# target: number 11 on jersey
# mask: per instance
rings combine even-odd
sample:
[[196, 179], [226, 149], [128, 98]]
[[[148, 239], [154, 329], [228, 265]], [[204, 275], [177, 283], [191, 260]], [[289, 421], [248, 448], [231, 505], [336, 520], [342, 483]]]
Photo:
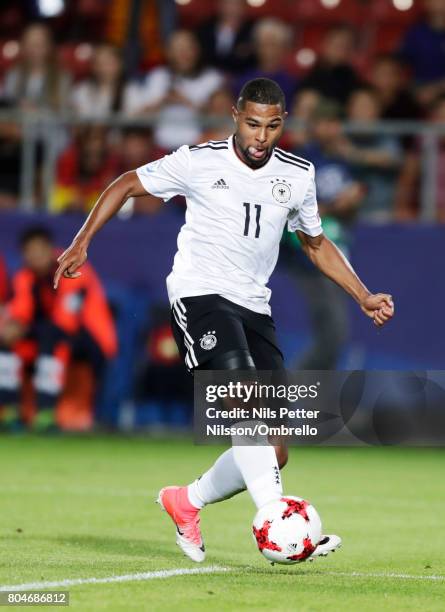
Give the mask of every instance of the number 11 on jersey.
[[[244, 202], [243, 205], [245, 208], [246, 215], [245, 220], [244, 232], [244, 236], [248, 236], [249, 234], [250, 218], [250, 214], [251, 204], [247, 202]], [[260, 225], [261, 205], [255, 204], [254, 207], [256, 210], [256, 221], [255, 238], [258, 238], [260, 234]]]

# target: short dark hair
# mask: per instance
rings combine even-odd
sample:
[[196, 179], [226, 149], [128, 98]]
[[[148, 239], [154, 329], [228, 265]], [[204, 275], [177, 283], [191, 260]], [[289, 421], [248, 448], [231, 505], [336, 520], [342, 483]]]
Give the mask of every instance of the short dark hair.
[[145, 139], [153, 139], [153, 129], [149, 126], [139, 127], [141, 126], [134, 126], [130, 125], [122, 129], [121, 133], [124, 138], [127, 137], [137, 136], [137, 137]]
[[35, 225], [26, 228], [21, 234], [19, 240], [20, 247], [23, 248], [30, 242], [35, 239], [39, 239], [44, 241], [49, 244], [53, 244], [53, 236], [50, 230], [46, 226]]
[[282, 110], [285, 111], [286, 105], [284, 93], [280, 86], [274, 81], [267, 78], [257, 78], [247, 82], [243, 87], [239, 95], [237, 102], [237, 108], [242, 111], [245, 107], [246, 102], [251, 101], [259, 104], [280, 105]]

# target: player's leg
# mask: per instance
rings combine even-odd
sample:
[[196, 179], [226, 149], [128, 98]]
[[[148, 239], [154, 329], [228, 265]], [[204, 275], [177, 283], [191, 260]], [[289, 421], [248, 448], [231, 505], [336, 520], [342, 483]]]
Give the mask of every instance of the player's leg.
[[[235, 445], [223, 453], [210, 468], [199, 478], [186, 487], [166, 487], [160, 491], [158, 501], [174, 520], [177, 528], [177, 543], [185, 554], [195, 561], [200, 562], [205, 559], [205, 550], [200, 531], [199, 511], [206, 505], [227, 499], [247, 488], [258, 508], [282, 496], [282, 488], [280, 474], [274, 447], [263, 440], [250, 441], [250, 445]], [[233, 350], [207, 362], [206, 369], [221, 369], [238, 371], [254, 370], [252, 358], [247, 350]]]
[[[246, 335], [252, 356], [258, 366], [258, 370], [271, 372], [272, 378], [276, 378], [274, 384], [281, 384], [286, 381], [282, 379], [284, 374], [285, 377], [283, 356], [278, 347], [275, 335], [275, 327], [273, 321], [270, 317], [262, 317], [262, 315], [249, 315], [249, 320], [246, 324]], [[331, 534], [332, 535], [323, 535], [315, 550], [308, 559], [310, 561], [319, 556], [326, 556], [340, 547], [342, 542], [339, 536]], [[286, 443], [277, 438], [269, 440], [274, 444], [279, 463], [281, 468], [287, 462], [288, 456], [288, 451]]]
[[[225, 308], [218, 295], [211, 295], [177, 300], [172, 306], [172, 328], [178, 348], [187, 368], [191, 373], [195, 368], [202, 367], [213, 358], [226, 354], [230, 363], [235, 367], [253, 368], [253, 364], [248, 355], [248, 348], [242, 327]], [[199, 524], [199, 511], [204, 505], [230, 497], [239, 491], [245, 489], [244, 481], [230, 451], [219, 458], [212, 478], [207, 472], [204, 476], [202, 487], [198, 490], [196, 481], [189, 486], [164, 487], [159, 493], [158, 502], [169, 514], [176, 525], [177, 531], [177, 543], [186, 555], [196, 562], [204, 561], [205, 555]], [[235, 350], [240, 351], [243, 361], [239, 362], [232, 356]], [[215, 367], [221, 368], [221, 363], [215, 362]]]
[[[200, 509], [207, 504], [227, 499], [246, 487], [258, 508], [281, 495], [281, 480], [276, 453], [272, 445], [260, 438], [253, 440], [247, 438], [243, 440], [235, 440], [232, 448], [225, 452], [204, 475], [189, 486], [189, 496]], [[219, 296], [208, 296], [203, 299], [186, 299], [174, 309], [175, 323], [183, 323], [184, 319], [179, 316], [181, 304], [185, 311], [196, 309], [196, 301], [201, 304], [199, 317], [191, 318], [192, 337], [199, 337], [200, 341], [194, 352], [198, 362], [197, 369], [243, 372], [254, 371], [259, 368], [251, 353], [251, 347], [246, 334], [247, 330], [246, 321], [254, 313]], [[260, 365], [272, 369], [282, 368], [282, 357], [277, 348], [281, 359], [280, 366], [270, 357], [268, 362], [264, 357]], [[279, 449], [280, 460], [285, 463], [285, 449]], [[273, 323], [271, 318], [256, 315], [262, 320]]]
[[[214, 464], [201, 476], [187, 487], [188, 498], [195, 507], [201, 509], [206, 505], [225, 500], [230, 498], [246, 489], [245, 481], [234, 456], [233, 448], [230, 448], [219, 456]], [[248, 349], [232, 350], [215, 357], [203, 365], [201, 369], [214, 370], [241, 370], [246, 371], [254, 369], [254, 363]]]
[[[244, 322], [246, 337], [249, 345], [249, 349], [258, 371], [269, 372], [272, 379], [272, 384], [277, 385], [284, 382], [282, 377], [285, 376], [284, 361], [283, 355], [278, 345], [276, 334], [275, 325], [271, 317], [254, 313], [248, 313]], [[280, 469], [284, 468], [288, 461], [288, 450], [286, 442], [278, 437], [268, 439], [274, 447]]]
[[[160, 492], [158, 501], [167, 510], [178, 528], [177, 542], [185, 553], [195, 561], [203, 561], [204, 549], [199, 529], [199, 510], [206, 505], [229, 498], [247, 487], [258, 507], [281, 496], [282, 492], [278, 463], [274, 448], [263, 441], [249, 446], [234, 446], [220, 456], [212, 467], [200, 478], [187, 487], [167, 487]], [[173, 306], [173, 330], [187, 367], [217, 370], [238, 371], [255, 370], [255, 364], [250, 354], [243, 326], [239, 315], [229, 302], [217, 296], [204, 296], [200, 298], [188, 298]]]
[[[247, 488], [252, 497], [255, 504], [259, 507], [279, 497], [282, 493], [281, 479], [279, 472], [280, 465], [278, 458], [283, 466], [287, 458], [285, 449], [279, 447], [275, 449], [272, 445], [265, 443], [263, 439], [258, 439], [242, 445], [235, 444], [218, 458], [213, 466], [198, 479], [188, 486], [188, 496], [192, 504], [196, 507], [202, 508], [206, 505], [227, 499]], [[201, 368], [210, 370], [241, 371], [255, 370], [255, 363], [248, 349], [231, 351], [218, 356], [205, 363]]]

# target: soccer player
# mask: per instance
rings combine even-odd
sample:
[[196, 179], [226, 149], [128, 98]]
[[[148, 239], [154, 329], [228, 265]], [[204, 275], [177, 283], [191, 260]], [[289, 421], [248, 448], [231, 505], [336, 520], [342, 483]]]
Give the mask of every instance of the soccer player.
[[[274, 81], [260, 77], [245, 84], [233, 109], [235, 133], [226, 140], [208, 142], [193, 146], [184, 145], [173, 153], [121, 176], [106, 189], [69, 247], [60, 258], [54, 281], [56, 289], [61, 277], [78, 278], [80, 266], [85, 262], [89, 243], [98, 230], [117, 212], [128, 198], [151, 194], [166, 201], [178, 194], [185, 195], [187, 203], [186, 219], [178, 238], [178, 249], [167, 285], [172, 311], [172, 325], [179, 349], [189, 370], [279, 370], [283, 368], [283, 355], [278, 347], [269, 305], [270, 291], [266, 285], [276, 263], [281, 236], [286, 223], [289, 231], [297, 233], [305, 252], [316, 266], [354, 298], [364, 313], [380, 328], [394, 315], [392, 296], [383, 293], [371, 294], [333, 243], [323, 236], [317, 208], [313, 163], [277, 148], [286, 116], [284, 94]], [[257, 508], [283, 496], [279, 469], [287, 462], [287, 449], [282, 445], [257, 445], [250, 446], [234, 445], [217, 459], [214, 465], [198, 479], [187, 486], [166, 487], [160, 491], [159, 501], [175, 523], [177, 543], [193, 561], [204, 561], [205, 553], [200, 530], [199, 512], [205, 505], [226, 499], [247, 488]], [[339, 536], [324, 536], [311, 557], [324, 555], [341, 545]]]

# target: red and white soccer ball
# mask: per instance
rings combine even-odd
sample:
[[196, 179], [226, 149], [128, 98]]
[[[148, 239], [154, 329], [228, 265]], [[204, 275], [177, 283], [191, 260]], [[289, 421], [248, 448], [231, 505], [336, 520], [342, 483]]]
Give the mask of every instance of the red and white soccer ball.
[[301, 498], [293, 496], [283, 496], [282, 498], [265, 505], [257, 513], [253, 522], [253, 536], [259, 550], [269, 562], [283, 564], [293, 564], [304, 561], [312, 554], [321, 538], [321, 520], [315, 508], [308, 502]]

